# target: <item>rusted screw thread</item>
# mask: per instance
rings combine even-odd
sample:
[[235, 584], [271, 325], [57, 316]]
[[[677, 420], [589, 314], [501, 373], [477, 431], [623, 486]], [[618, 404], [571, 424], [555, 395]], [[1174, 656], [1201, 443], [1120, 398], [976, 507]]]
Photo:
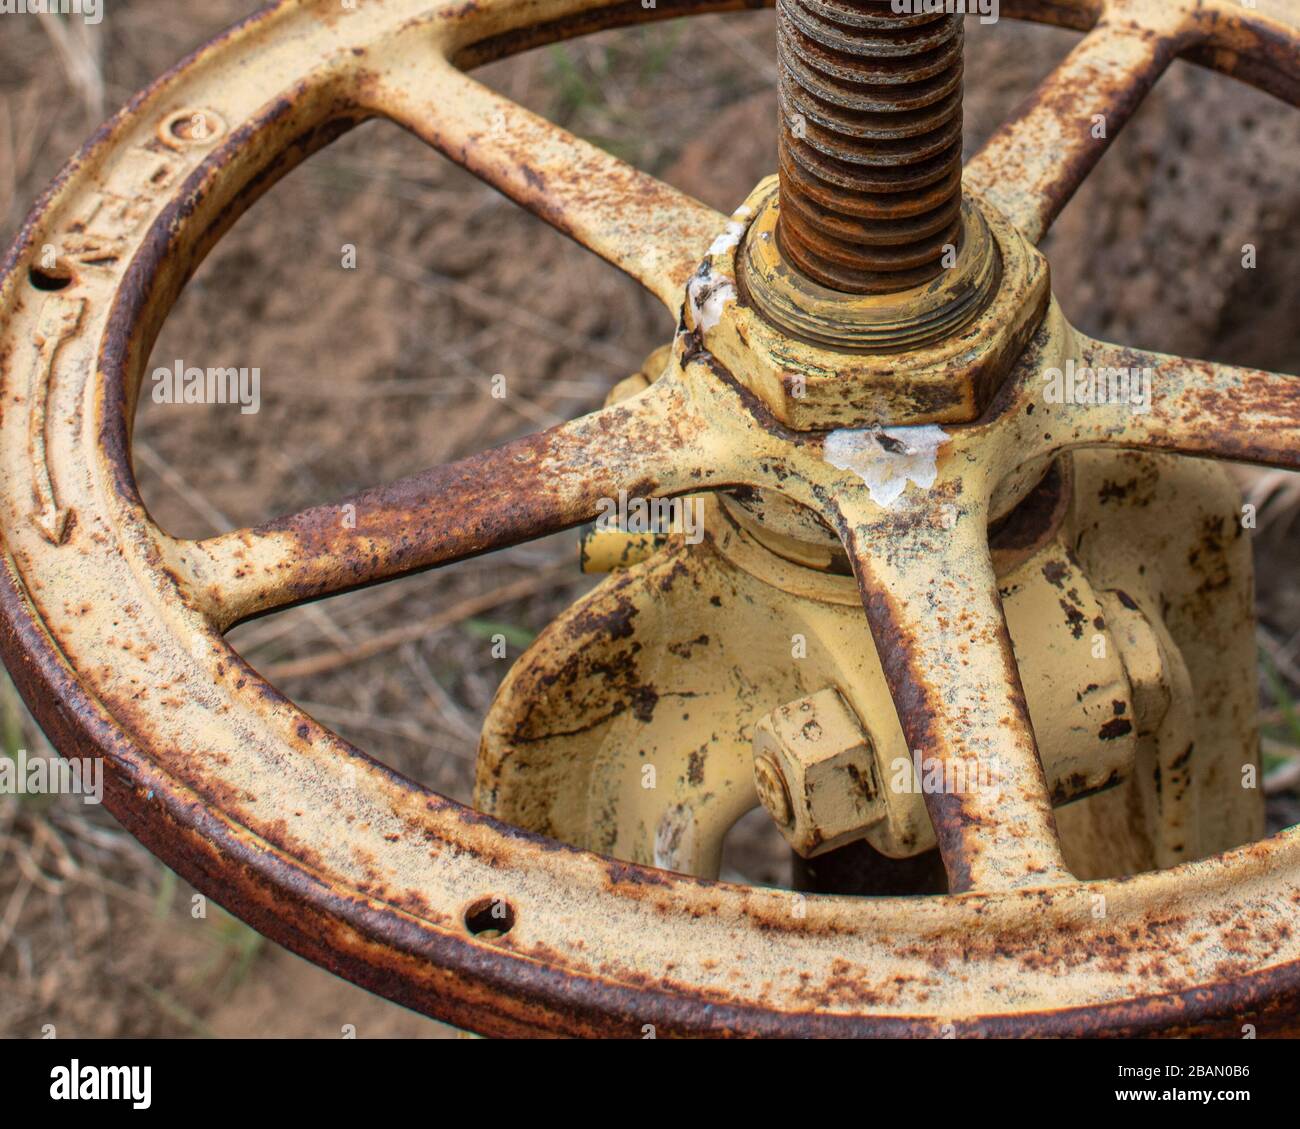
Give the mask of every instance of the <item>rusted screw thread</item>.
[[856, 294], [891, 293], [922, 284], [942, 271], [945, 244], [957, 245], [961, 223], [962, 85], [964, 29], [961, 15], [895, 13], [889, 0], [778, 0], [780, 216], [776, 234], [783, 256], [811, 279], [833, 289]]

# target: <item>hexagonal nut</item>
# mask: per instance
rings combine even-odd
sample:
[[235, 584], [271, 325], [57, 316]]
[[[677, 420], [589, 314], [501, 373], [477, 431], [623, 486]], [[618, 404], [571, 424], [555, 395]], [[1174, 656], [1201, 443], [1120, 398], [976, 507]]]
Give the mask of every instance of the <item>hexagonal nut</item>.
[[[816, 342], [809, 325], [792, 332], [767, 321], [755, 303], [753, 281], [740, 282], [753, 255], [765, 256], [772, 277], [789, 281], [793, 275], [776, 254], [775, 222], [780, 202], [775, 177], [760, 183], [707, 254], [687, 288], [687, 328], [699, 336], [701, 345], [785, 425], [796, 430], [862, 429], [888, 421], [896, 426], [971, 422], [981, 416], [1047, 312], [1051, 295], [1049, 262], [998, 210], [967, 189], [966, 208], [979, 218], [997, 256], [996, 284], [971, 320], [929, 344], [853, 350]], [[846, 296], [801, 279], [801, 297], [791, 307], [824, 310], [816, 316], [831, 327], [842, 326], [851, 309], [879, 304], [879, 296]], [[890, 295], [890, 326], [902, 333], [909, 326], [908, 303]], [[923, 308], [936, 283], [907, 292]]]
[[761, 801], [795, 851], [810, 858], [860, 838], [886, 815], [886, 803], [872, 741], [838, 691], [832, 687], [775, 709], [756, 724], [753, 746], [755, 782]]

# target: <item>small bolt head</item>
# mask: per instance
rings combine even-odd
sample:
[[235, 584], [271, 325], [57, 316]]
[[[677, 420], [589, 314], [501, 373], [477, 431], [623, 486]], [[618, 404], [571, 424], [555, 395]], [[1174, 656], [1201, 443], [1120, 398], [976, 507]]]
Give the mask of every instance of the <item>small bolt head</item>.
[[761, 756], [754, 760], [754, 770], [756, 786], [760, 801], [780, 827], [787, 828], [793, 824], [794, 816], [787, 784], [781, 769], [773, 757]]
[[836, 687], [828, 687], [816, 693], [774, 709], [755, 724], [753, 744], [753, 770], [758, 796], [793, 849], [807, 859], [865, 836], [869, 830], [888, 816], [888, 805], [872, 739]]

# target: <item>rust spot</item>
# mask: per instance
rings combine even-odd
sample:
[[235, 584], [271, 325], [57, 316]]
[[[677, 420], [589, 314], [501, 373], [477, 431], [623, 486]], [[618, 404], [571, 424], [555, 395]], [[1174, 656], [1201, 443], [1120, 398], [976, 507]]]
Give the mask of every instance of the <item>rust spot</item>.
[[1121, 718], [1113, 718], [1102, 726], [1098, 735], [1101, 740], [1114, 740], [1127, 735], [1132, 732], [1133, 727], [1131, 722], [1127, 719]]

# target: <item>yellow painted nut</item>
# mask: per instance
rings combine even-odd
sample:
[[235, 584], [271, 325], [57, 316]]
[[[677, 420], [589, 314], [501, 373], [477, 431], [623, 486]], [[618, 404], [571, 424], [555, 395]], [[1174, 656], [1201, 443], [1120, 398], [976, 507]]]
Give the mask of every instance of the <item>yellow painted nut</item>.
[[1129, 593], [1112, 590], [1101, 597], [1132, 692], [1134, 718], [1141, 741], [1140, 785], [1148, 792], [1143, 808], [1148, 838], [1155, 846], [1156, 862], [1163, 868], [1201, 854], [1204, 823], [1193, 780], [1197, 767], [1192, 761], [1198, 733], [1193, 706], [1193, 680], [1177, 645], [1157, 616], [1148, 616]]
[[[911, 425], [973, 421], [979, 417], [1042, 320], [1050, 299], [1050, 270], [1046, 259], [1001, 213], [985, 206], [976, 193], [968, 193], [973, 235], [964, 244], [959, 271], [974, 257], [970, 285], [949, 296], [945, 289], [954, 281], [946, 277], [915, 289], [901, 309], [896, 295], [883, 307], [877, 296], [860, 296], [847, 304], [857, 310], [856, 338], [885, 340], [866, 348], [825, 344], [847, 332], [847, 321], [829, 322], [830, 293], [806, 280], [796, 287], [777, 259], [767, 253], [775, 236], [776, 180], [761, 182], [712, 246], [687, 288], [686, 325], [698, 342], [784, 424], [799, 431], [867, 427], [885, 422]], [[910, 353], [903, 365], [895, 350], [918, 335], [922, 342], [937, 326], [947, 326], [950, 336]], [[801, 323], [789, 333], [767, 319], [771, 316]], [[996, 269], [979, 270], [979, 263], [997, 257]], [[747, 300], [736, 301], [739, 285]]]
[[624, 570], [648, 559], [666, 543], [667, 534], [655, 533], [635, 533], [616, 528], [608, 528], [592, 525], [584, 528], [580, 540], [580, 566], [582, 572], [590, 574], [607, 573]]
[[793, 848], [804, 857], [812, 857], [862, 837], [868, 828], [885, 818], [886, 804], [873, 743], [836, 689], [829, 688], [774, 710], [757, 723], [754, 740], [754, 773], [759, 797]]
[[1098, 592], [1098, 599], [1103, 609], [1131, 688], [1136, 722], [1142, 731], [1153, 731], [1162, 722], [1171, 706], [1171, 691], [1166, 652], [1151, 623], [1129, 594], [1120, 591]]
[[794, 817], [787, 784], [780, 766], [775, 756], [765, 754], [754, 757], [754, 773], [756, 788], [760, 801], [780, 827], [785, 828], [792, 826]]

